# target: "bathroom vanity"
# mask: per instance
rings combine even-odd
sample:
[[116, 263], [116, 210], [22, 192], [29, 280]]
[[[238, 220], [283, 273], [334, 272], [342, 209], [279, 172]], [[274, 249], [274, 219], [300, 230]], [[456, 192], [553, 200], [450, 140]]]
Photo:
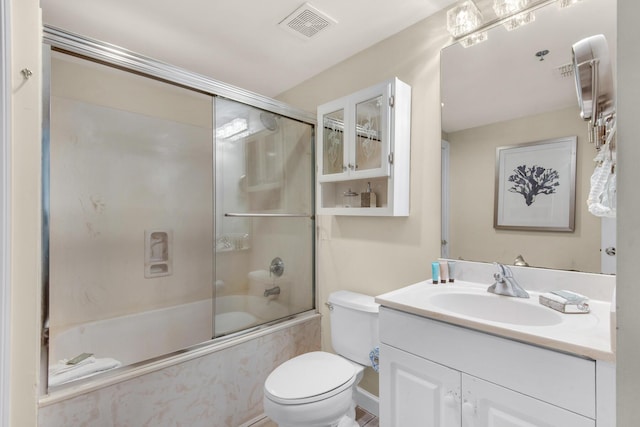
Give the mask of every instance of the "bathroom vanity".
[[532, 291], [529, 300], [486, 293], [486, 285], [459, 281], [454, 284], [432, 285], [429, 280], [376, 297], [376, 302], [380, 303], [380, 415], [382, 426], [462, 426], [466, 427], [499, 426], [615, 426], [615, 358], [611, 343], [611, 321], [610, 302], [592, 301], [590, 314], [563, 314], [538, 304], [538, 293]]

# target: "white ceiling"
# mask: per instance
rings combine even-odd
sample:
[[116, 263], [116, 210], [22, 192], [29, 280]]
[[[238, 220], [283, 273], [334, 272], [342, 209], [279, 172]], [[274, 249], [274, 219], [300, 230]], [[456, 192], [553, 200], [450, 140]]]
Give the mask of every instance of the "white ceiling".
[[455, 2], [455, 0], [309, 0], [312, 5], [338, 22], [306, 41], [280, 28], [278, 24], [303, 4], [304, 0], [154, 0], [42, 0], [43, 23], [120, 46], [133, 51], [248, 90], [273, 97], [362, 50], [412, 25]]

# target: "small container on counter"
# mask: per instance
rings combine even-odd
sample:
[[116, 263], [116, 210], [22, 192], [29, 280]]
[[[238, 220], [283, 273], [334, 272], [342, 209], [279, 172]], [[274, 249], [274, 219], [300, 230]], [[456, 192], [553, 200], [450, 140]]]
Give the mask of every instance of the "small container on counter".
[[448, 279], [448, 265], [447, 261], [439, 261], [440, 273], [440, 283], [447, 283]]
[[434, 284], [438, 284], [439, 282], [439, 263], [437, 262], [432, 262], [432, 283]]
[[448, 268], [448, 279], [450, 283], [454, 282], [455, 280], [455, 270], [456, 262], [454, 261], [449, 261], [447, 262]]

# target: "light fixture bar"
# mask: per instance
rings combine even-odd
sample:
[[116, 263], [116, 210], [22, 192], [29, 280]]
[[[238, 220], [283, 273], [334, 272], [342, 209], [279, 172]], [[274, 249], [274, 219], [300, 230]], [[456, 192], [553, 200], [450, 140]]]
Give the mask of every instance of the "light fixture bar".
[[[499, 17], [480, 25], [472, 32], [482, 32], [499, 25], [505, 24], [508, 20], [521, 13], [532, 12], [540, 8], [555, 3], [559, 3], [560, 5], [564, 2], [579, 1], [581, 0], [531, 0], [527, 8], [521, 11], [503, 17]], [[471, 32], [456, 36], [449, 30], [454, 38], [455, 41], [460, 41], [467, 38], [471, 33]], [[455, 7], [447, 12], [447, 17], [449, 17], [449, 12], [456, 9]], [[449, 21], [447, 27], [449, 28]]]
[[472, 32], [482, 25], [482, 21], [483, 17], [479, 9], [473, 0], [466, 0], [461, 3], [447, 12], [447, 30], [456, 38], [464, 36]]
[[559, 7], [561, 8], [565, 8], [570, 7], [578, 3], [583, 0], [560, 0]]

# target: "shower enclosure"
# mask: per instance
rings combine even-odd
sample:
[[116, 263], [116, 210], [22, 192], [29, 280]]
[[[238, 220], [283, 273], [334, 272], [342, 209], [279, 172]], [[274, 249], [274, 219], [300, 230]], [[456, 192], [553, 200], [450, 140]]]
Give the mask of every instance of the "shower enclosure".
[[51, 29], [45, 29], [45, 55], [50, 74], [45, 97], [45, 123], [43, 195], [45, 309], [43, 326], [51, 387], [124, 366], [136, 365], [192, 347], [232, 338], [315, 308], [313, 158], [314, 118], [274, 101], [127, 52]]

